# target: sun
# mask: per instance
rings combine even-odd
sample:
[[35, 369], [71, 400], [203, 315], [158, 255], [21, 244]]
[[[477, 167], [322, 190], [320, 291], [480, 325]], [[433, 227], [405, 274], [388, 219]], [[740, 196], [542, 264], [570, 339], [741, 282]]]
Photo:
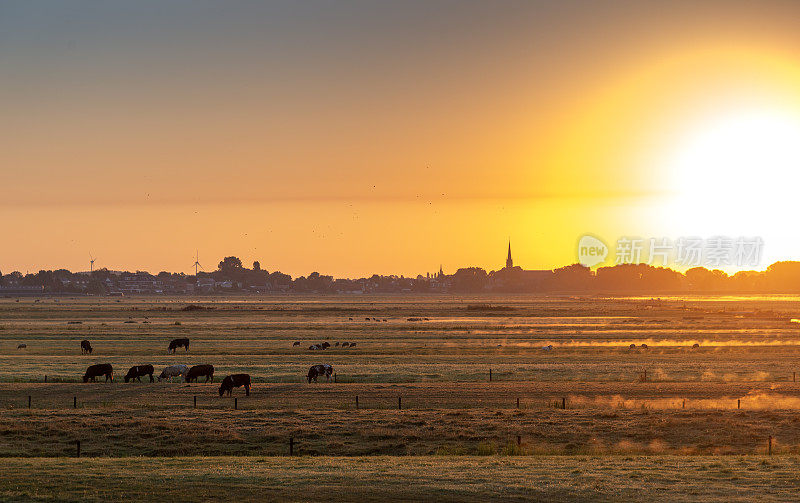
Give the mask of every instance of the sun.
[[800, 176], [800, 118], [773, 111], [748, 111], [717, 119], [693, 131], [672, 161], [678, 187], [681, 193], [712, 202], [742, 197], [759, 200], [768, 205], [778, 201], [774, 199], [795, 193]]
[[717, 117], [688, 129], [684, 137], [666, 157], [665, 173], [672, 178], [671, 192], [675, 194], [670, 217], [676, 219], [687, 232], [698, 235], [764, 235], [790, 231], [786, 226], [798, 199], [800, 186], [800, 115], [796, 116], [786, 111], [759, 109], [755, 110], [741, 110]]

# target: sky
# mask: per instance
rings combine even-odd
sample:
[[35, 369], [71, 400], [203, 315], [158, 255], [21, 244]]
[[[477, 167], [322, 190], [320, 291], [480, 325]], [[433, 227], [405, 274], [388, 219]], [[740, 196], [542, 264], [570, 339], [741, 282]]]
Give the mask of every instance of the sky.
[[790, 224], [800, 170], [800, 6], [797, 2], [677, 1], [287, 1], [0, 1], [0, 236], [0, 271], [86, 270], [92, 253], [97, 268], [191, 272], [196, 250], [206, 271], [228, 254], [297, 276], [317, 271], [343, 278], [381, 273], [409, 275], [476, 265], [491, 270], [502, 268], [510, 238], [516, 264], [528, 269], [547, 269], [576, 262], [578, 238], [589, 233], [612, 245], [619, 237], [760, 236], [765, 244], [760, 269], [779, 259], [800, 259], [800, 238]]

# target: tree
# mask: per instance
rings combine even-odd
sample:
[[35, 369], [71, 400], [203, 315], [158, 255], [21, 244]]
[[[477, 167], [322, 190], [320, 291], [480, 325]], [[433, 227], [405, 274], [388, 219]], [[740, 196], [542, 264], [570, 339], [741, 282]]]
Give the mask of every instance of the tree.
[[484, 269], [476, 267], [458, 269], [453, 276], [453, 290], [459, 292], [480, 292], [485, 290], [488, 286], [488, 275]]
[[237, 257], [233, 256], [229, 256], [224, 258], [218, 265], [219, 271], [225, 273], [231, 273], [240, 272], [243, 268], [242, 261]]

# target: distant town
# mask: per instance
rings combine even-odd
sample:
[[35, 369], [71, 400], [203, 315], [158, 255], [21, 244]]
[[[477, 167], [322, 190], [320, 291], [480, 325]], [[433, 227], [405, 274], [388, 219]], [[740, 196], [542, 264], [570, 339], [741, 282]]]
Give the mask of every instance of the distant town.
[[162, 272], [157, 274], [141, 271], [112, 271], [104, 268], [81, 272], [71, 272], [65, 269], [47, 270], [25, 274], [16, 271], [0, 276], [0, 297], [73, 294], [82, 295], [127, 296], [133, 295], [288, 294], [465, 293], [613, 293], [617, 294], [722, 293], [800, 293], [800, 262], [788, 261], [774, 263], [764, 271], [742, 271], [730, 276], [723, 271], [696, 267], [683, 273], [669, 268], [640, 264], [621, 264], [592, 270], [579, 263], [551, 270], [525, 270], [513, 264], [510, 242], [504, 267], [489, 272], [479, 267], [460, 268], [450, 275], [441, 270], [414, 277], [376, 275], [357, 279], [336, 278], [316, 272], [295, 278], [278, 271], [270, 272], [262, 268], [258, 260], [248, 268], [235, 256], [224, 257], [214, 272], [197, 271], [193, 274]]

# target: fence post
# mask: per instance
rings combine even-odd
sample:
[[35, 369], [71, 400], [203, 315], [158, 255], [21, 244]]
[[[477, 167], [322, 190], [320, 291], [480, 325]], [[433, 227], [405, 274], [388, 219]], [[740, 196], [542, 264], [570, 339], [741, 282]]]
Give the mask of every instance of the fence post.
[[198, 396], [194, 395], [194, 408], [197, 408], [197, 397]]
[[45, 375], [44, 378], [44, 382], [47, 383], [47, 375]]
[[31, 395], [28, 395], [28, 409], [32, 408], [31, 407], [31, 403], [32, 399]]
[[518, 397], [516, 400], [516, 408], [519, 409], [520, 405], [520, 400]]
[[76, 457], [80, 458], [81, 452], [81, 445], [80, 440], [76, 440]]
[[289, 455], [292, 456], [293, 456], [294, 446], [294, 441], [293, 437], [290, 437], [289, 442]]
[[562, 397], [562, 409], [565, 409], [566, 407], [566, 398], [564, 397]]
[[401, 399], [403, 397], [399, 396], [398, 397], [398, 410], [402, 410]]
[[359, 399], [358, 395], [356, 395], [355, 400], [356, 410], [359, 410]]
[[684, 398], [683, 401], [682, 408], [685, 409], [685, 405], [686, 401]]
[[521, 446], [521, 436], [519, 435], [517, 435], [517, 445], [520, 446]]
[[491, 383], [492, 379], [492, 370], [490, 367], [489, 372], [489, 380]]
[[238, 409], [238, 398], [234, 398], [234, 409]]
[[796, 382], [796, 372], [793, 372], [793, 382], [797, 383]]
[[768, 441], [768, 453], [771, 457], [772, 453], [772, 442], [773, 438], [772, 435], [770, 435]]
[[739, 399], [737, 399], [737, 409], [740, 409], [740, 404], [741, 400]]

